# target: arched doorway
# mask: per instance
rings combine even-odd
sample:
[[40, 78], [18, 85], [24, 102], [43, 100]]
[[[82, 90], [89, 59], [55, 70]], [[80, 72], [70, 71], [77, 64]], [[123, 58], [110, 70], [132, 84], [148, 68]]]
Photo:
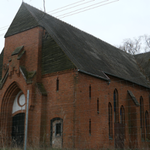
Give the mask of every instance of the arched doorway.
[[24, 96], [24, 100], [25, 102], [25, 97], [23, 93], [21, 91], [16, 82], [13, 82], [6, 90], [3, 96], [1, 104], [1, 110], [0, 114], [1, 122], [1, 129], [3, 132], [3, 138], [0, 139], [0, 142], [3, 143], [3, 146], [9, 146], [11, 145], [13, 140], [12, 139], [12, 133], [13, 117], [18, 114], [21, 113], [25, 113], [25, 103], [24, 106], [21, 100]]
[[25, 113], [20, 113], [18, 114], [14, 116], [13, 115], [12, 124], [12, 142], [15, 147], [16, 145], [19, 146], [23, 146], [24, 138], [24, 127]]
[[22, 146], [23, 146], [24, 136], [24, 131], [25, 115], [25, 105], [26, 101], [25, 100], [25, 95], [21, 92], [23, 91], [19, 91], [15, 98], [13, 102], [12, 111], [12, 136], [11, 134], [12, 138], [12, 141], [13, 145]]

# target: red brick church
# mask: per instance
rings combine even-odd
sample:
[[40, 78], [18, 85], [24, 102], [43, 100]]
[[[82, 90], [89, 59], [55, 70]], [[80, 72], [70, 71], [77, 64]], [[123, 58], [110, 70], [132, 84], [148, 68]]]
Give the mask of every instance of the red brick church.
[[29, 90], [28, 138], [28, 145], [44, 145], [48, 147], [59, 148], [85, 148], [89, 149], [104, 148], [140, 148], [150, 146], [150, 135], [149, 118], [150, 108], [150, 87], [148, 78], [150, 65], [149, 62], [150, 54], [148, 53], [134, 56], [122, 51], [107, 43], [43, 12], [23, 2], [20, 8], [5, 35], [5, 44], [0, 56], [0, 136], [1, 144], [5, 144], [12, 145], [12, 143], [23, 146], [24, 142], [26, 105], [27, 103], [27, 90]]

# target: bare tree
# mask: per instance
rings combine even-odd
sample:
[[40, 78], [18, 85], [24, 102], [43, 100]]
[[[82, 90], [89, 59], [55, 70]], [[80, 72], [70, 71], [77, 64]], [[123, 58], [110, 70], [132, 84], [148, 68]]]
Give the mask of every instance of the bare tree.
[[119, 48], [124, 51], [126, 52], [134, 55], [134, 54], [139, 52], [141, 47], [141, 37], [136, 38], [138, 39], [132, 39], [134, 40], [128, 39], [124, 40], [123, 45], [119, 46], [118, 48]]
[[145, 52], [150, 51], [150, 35], [145, 35], [143, 36], [145, 43]]
[[122, 50], [133, 55], [141, 52], [146, 52], [150, 51], [150, 36], [148, 35], [142, 35], [144, 36], [140, 36], [136, 38], [132, 39], [126, 39], [124, 40], [122, 45], [118, 46], [117, 47]]

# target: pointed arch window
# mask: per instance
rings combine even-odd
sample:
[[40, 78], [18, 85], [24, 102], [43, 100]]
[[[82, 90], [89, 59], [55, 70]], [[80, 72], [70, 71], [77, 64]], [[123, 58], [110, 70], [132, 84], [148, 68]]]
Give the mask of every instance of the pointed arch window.
[[112, 115], [112, 106], [110, 102], [108, 105], [108, 120], [109, 134], [109, 139], [112, 139], [113, 137], [113, 128]]
[[149, 115], [147, 110], [145, 113], [145, 125], [146, 135], [146, 139], [149, 139]]
[[122, 105], [120, 109], [120, 123], [124, 125], [125, 123], [125, 111], [123, 105]]
[[118, 109], [118, 92], [115, 88], [113, 97], [114, 99], [114, 121], [115, 123], [119, 122], [119, 118]]
[[120, 109], [120, 122], [122, 130], [123, 136], [122, 134], [122, 138], [126, 139], [125, 138], [125, 110], [123, 104]]
[[144, 117], [144, 110], [143, 99], [144, 98], [140, 97], [140, 127], [143, 128], [143, 127], [144, 121], [143, 123]]
[[142, 96], [140, 98], [140, 121], [141, 133], [141, 137], [143, 141], [145, 138], [144, 124], [144, 104]]

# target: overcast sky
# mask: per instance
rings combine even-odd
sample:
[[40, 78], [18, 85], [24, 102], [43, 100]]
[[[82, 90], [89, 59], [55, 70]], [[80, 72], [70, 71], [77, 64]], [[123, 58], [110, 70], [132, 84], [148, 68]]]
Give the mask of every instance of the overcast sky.
[[[150, 14], [150, 0], [45, 0], [45, 6], [46, 12], [53, 16], [58, 18], [78, 28], [99, 38], [104, 41], [116, 46], [122, 44], [124, 39], [137, 37], [145, 34], [150, 35], [150, 22], [149, 18]], [[23, 0], [1, 0], [0, 9], [0, 52], [4, 47], [4, 36], [8, 28], [20, 7]], [[41, 10], [44, 10], [43, 4], [43, 0], [24, 0], [24, 2], [29, 4]]]

